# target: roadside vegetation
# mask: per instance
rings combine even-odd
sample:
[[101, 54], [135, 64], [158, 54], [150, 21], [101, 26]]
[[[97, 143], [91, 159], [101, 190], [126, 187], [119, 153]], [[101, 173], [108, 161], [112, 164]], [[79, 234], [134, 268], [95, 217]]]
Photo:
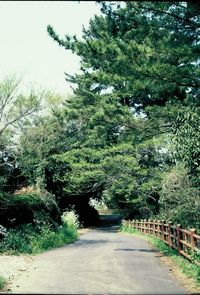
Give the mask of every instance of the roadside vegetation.
[[0, 290], [3, 289], [7, 282], [5, 278], [1, 276], [0, 277]]
[[192, 263], [183, 257], [178, 255], [177, 251], [173, 249], [168, 246], [161, 240], [160, 239], [147, 234], [143, 234], [139, 231], [136, 229], [123, 225], [120, 230], [123, 232], [145, 239], [154, 247], [158, 250], [164, 255], [171, 259], [173, 262], [176, 268], [177, 268], [189, 278], [191, 278], [194, 280], [196, 287], [200, 287], [200, 267]]
[[77, 231], [78, 225], [77, 217], [72, 210], [71, 212], [66, 212], [62, 217], [62, 224], [53, 229], [52, 225], [44, 222], [39, 222], [34, 226], [30, 224], [23, 225], [13, 229], [9, 229], [6, 236], [0, 244], [0, 253], [8, 254], [17, 255], [21, 253], [28, 254], [38, 254], [46, 250], [62, 246], [73, 242], [77, 239], [78, 235]]

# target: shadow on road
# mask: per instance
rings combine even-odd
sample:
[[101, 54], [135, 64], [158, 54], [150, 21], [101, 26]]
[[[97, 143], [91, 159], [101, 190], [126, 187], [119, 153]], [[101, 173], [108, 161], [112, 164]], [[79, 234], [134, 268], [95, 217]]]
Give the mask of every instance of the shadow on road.
[[100, 244], [108, 243], [109, 241], [105, 239], [92, 240], [90, 239], [83, 239], [76, 241], [73, 245], [73, 247], [76, 246], [74, 247], [78, 246], [76, 247], [83, 246], [88, 246], [92, 245], [91, 246], [95, 245]]
[[100, 220], [98, 224], [94, 227], [91, 227], [91, 229], [94, 229], [100, 231], [111, 232], [115, 232], [119, 231], [120, 226], [122, 218], [122, 216], [118, 215], [100, 215]]
[[115, 249], [115, 251], [132, 251], [147, 252], [158, 252], [156, 250], [150, 249], [139, 249], [135, 248], [137, 249], [129, 248], [123, 248], [125, 249], [121, 248], [123, 249], [117, 248], [119, 249]]

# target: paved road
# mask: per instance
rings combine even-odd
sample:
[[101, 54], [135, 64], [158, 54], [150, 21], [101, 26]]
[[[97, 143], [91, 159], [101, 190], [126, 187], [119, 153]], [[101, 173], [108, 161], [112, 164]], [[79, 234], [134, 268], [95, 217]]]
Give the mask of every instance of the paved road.
[[160, 264], [156, 252], [150, 248], [146, 241], [138, 238], [134, 238], [118, 232], [118, 226], [114, 225], [112, 226], [104, 226], [90, 230], [86, 233], [80, 236], [79, 240], [73, 244], [43, 253], [35, 258], [28, 271], [22, 273], [12, 284], [11, 293], [36, 293], [45, 294], [43, 293], [58, 294], [187, 294], [187, 292], [172, 276], [167, 266]]

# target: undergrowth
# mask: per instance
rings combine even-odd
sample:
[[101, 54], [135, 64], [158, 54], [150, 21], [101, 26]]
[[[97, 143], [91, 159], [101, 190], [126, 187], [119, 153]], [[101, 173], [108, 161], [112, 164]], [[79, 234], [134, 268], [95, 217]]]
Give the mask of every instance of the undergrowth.
[[53, 228], [51, 224], [39, 222], [34, 226], [32, 224], [28, 224], [21, 226], [17, 228], [8, 230], [8, 234], [5, 238], [1, 240], [0, 245], [0, 253], [3, 253], [16, 255], [21, 253], [30, 254], [37, 254], [43, 252], [48, 249], [52, 249], [58, 247], [68, 244], [76, 240], [78, 235], [77, 232], [78, 223], [75, 214], [69, 212], [63, 215], [62, 221], [62, 225]]
[[123, 233], [124, 232], [140, 237], [141, 237], [149, 241], [152, 245], [154, 247], [160, 251], [160, 252], [166, 256], [170, 257], [179, 269], [186, 275], [191, 278], [193, 278], [197, 287], [200, 287], [200, 267], [192, 263], [183, 257], [178, 255], [177, 251], [173, 249], [166, 245], [163, 241], [158, 238], [145, 234], [145, 235], [136, 229], [135, 229], [130, 226], [122, 225], [120, 229]]
[[0, 290], [3, 289], [6, 284], [6, 279], [4, 277], [0, 276]]

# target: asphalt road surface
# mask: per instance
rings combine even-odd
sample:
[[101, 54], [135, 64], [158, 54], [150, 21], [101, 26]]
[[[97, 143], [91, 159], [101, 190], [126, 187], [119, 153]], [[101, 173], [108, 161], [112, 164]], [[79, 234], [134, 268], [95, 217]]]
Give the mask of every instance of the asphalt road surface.
[[118, 225], [111, 222], [107, 225], [105, 221], [99, 228], [94, 228], [81, 235], [79, 240], [72, 244], [63, 247], [48, 251], [35, 257], [33, 262], [28, 270], [24, 272], [13, 281], [10, 293], [66, 294], [188, 294], [184, 288], [171, 274], [168, 267], [159, 263], [156, 251], [151, 248], [145, 240], [129, 236], [122, 233], [118, 232]]

